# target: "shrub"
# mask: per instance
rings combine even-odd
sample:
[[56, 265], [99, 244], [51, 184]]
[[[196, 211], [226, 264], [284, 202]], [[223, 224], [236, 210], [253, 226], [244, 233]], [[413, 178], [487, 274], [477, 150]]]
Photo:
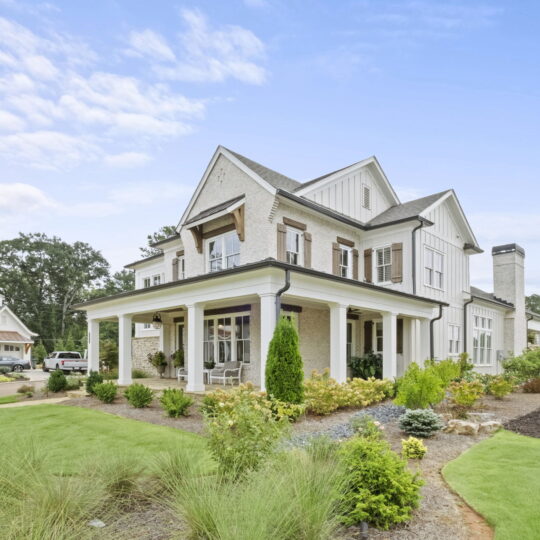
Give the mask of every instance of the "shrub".
[[289, 403], [300, 403], [304, 402], [303, 371], [303, 363], [299, 352], [298, 335], [293, 323], [285, 317], [281, 317], [276, 326], [273, 337], [269, 345], [265, 374], [267, 393], [275, 399]]
[[469, 362], [469, 356], [467, 352], [464, 352], [459, 355], [459, 361], [458, 361], [460, 368], [460, 377], [462, 377], [473, 370], [475, 368], [474, 367], [473, 363]]
[[420, 440], [412, 436], [409, 436], [408, 439], [402, 439], [402, 454], [405, 459], [421, 459], [425, 456], [427, 452], [427, 448], [424, 443]]
[[383, 374], [382, 369], [383, 365], [382, 360], [382, 355], [371, 352], [359, 357], [351, 357], [348, 363], [348, 367], [350, 368], [352, 377], [366, 379], [372, 377], [382, 379]]
[[416, 437], [427, 438], [432, 436], [437, 431], [443, 427], [440, 417], [430, 409], [420, 409], [416, 410], [407, 410], [399, 419], [399, 426], [405, 433]]
[[382, 431], [385, 428], [378, 421], [374, 421], [370, 415], [363, 415], [358, 417], [354, 417], [350, 422], [351, 426], [358, 436], [367, 438], [382, 439]]
[[433, 361], [427, 362], [427, 366], [432, 369], [435, 374], [440, 378], [445, 388], [449, 385], [452, 381], [461, 377], [461, 367], [459, 363], [454, 361], [451, 359], [447, 359], [442, 361]]
[[540, 377], [540, 349], [536, 349], [529, 351], [518, 357], [513, 357], [508, 359], [503, 362], [503, 366], [505, 373], [516, 377], [516, 378], [520, 383], [532, 378]]
[[22, 381], [23, 380], [30, 380], [30, 378], [24, 374], [22, 373], [15, 372], [11, 372], [7, 374], [8, 375], [6, 376], [15, 381], [18, 380]]
[[104, 379], [102, 375], [98, 372], [91, 371], [88, 376], [86, 380], [86, 390], [87, 394], [93, 395], [94, 393], [94, 386], [97, 384], [102, 383]]
[[529, 380], [522, 386], [524, 392], [529, 393], [540, 393], [540, 377]]
[[144, 370], [138, 369], [133, 369], [132, 372], [132, 378], [135, 379], [148, 378], [149, 376]]
[[152, 401], [154, 396], [154, 392], [148, 387], [138, 383], [133, 383], [125, 389], [124, 394], [127, 400], [133, 407], [138, 408], [144, 408], [149, 406]]
[[10, 373], [11, 373], [11, 368], [4, 366], [0, 366], [0, 375], [4, 375]]
[[190, 397], [185, 395], [183, 389], [175, 389], [169, 388], [164, 390], [160, 400], [162, 407], [166, 412], [169, 417], [177, 418], [180, 416], [187, 416], [189, 407], [192, 405], [193, 401]]
[[113, 368], [106, 371], [101, 371], [100, 374], [101, 374], [104, 381], [113, 380], [117, 380], [119, 376], [119, 373], [117, 368]]
[[17, 393], [30, 395], [30, 396], [34, 393], [35, 389], [34, 386], [30, 385], [22, 385], [17, 389]]
[[67, 382], [67, 384], [65, 390], [78, 390], [82, 385], [82, 380], [78, 377], [70, 376], [66, 378]]
[[180, 368], [184, 367], [185, 363], [185, 355], [184, 350], [185, 349], [181, 348], [174, 352], [172, 356], [174, 368]]
[[445, 393], [444, 386], [442, 381], [433, 368], [429, 367], [422, 369], [415, 363], [411, 363], [399, 383], [397, 392], [397, 396], [394, 402], [399, 405], [402, 405], [410, 409], [422, 409], [441, 402], [444, 398]]
[[111, 382], [96, 383], [93, 388], [95, 396], [101, 401], [105, 403], [112, 403], [116, 397], [118, 388], [115, 383]]
[[0, 376], [0, 383], [7, 382], [13, 382], [11, 381], [13, 380], [8, 377], [1, 375]]
[[51, 373], [47, 382], [47, 389], [52, 392], [57, 393], [65, 390], [67, 386], [67, 381], [66, 377], [61, 370], [56, 370]]
[[484, 387], [480, 381], [474, 381], [470, 382], [463, 380], [465, 381], [455, 382], [450, 385], [449, 390], [452, 403], [458, 407], [471, 408], [476, 402], [483, 395]]
[[412, 510], [417, 507], [420, 499], [419, 491], [422, 481], [408, 470], [405, 461], [392, 451], [387, 441], [370, 438], [355, 437], [344, 444], [340, 453], [345, 465], [345, 485], [340, 500], [339, 508], [341, 521], [346, 525], [354, 525], [366, 521], [381, 529], [387, 529], [393, 525], [407, 521], [411, 518]]
[[205, 423], [208, 436], [208, 445], [211, 452], [218, 465], [220, 473], [228, 477], [238, 478], [248, 471], [259, 468], [264, 461], [274, 450], [288, 423], [286, 418], [278, 419], [269, 408], [263, 407], [244, 399], [239, 401], [232, 407], [220, 407], [217, 413], [205, 416]]
[[488, 387], [488, 393], [492, 395], [497, 399], [502, 399], [506, 395], [512, 392], [514, 387], [512, 383], [501, 376], [494, 376], [491, 380]]

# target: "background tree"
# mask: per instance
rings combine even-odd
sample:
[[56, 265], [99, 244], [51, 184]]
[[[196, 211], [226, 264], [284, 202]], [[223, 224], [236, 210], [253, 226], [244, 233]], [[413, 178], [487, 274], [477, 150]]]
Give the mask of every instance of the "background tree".
[[536, 294], [533, 294], [529, 296], [526, 296], [526, 307], [527, 309], [536, 313], [540, 313], [540, 295]]
[[290, 403], [302, 403], [304, 395], [303, 386], [303, 364], [299, 349], [298, 334], [292, 322], [285, 317], [281, 317], [276, 326], [273, 337], [270, 343], [268, 352], [265, 376], [267, 393], [276, 399]]
[[100, 363], [105, 369], [110, 370], [118, 368], [118, 348], [117, 341], [109, 340], [105, 340], [100, 343]]
[[38, 363], [42, 363], [44, 359], [47, 355], [47, 351], [43, 344], [44, 343], [39, 342], [38, 344], [33, 347], [33, 355], [37, 360]]
[[141, 247], [139, 248], [141, 252], [144, 257], [148, 257], [154, 255], [160, 254], [162, 251], [161, 249], [153, 247], [151, 244], [165, 239], [176, 234], [176, 227], [172, 225], [166, 225], [161, 227], [158, 231], [151, 234], [147, 235], [147, 246]]

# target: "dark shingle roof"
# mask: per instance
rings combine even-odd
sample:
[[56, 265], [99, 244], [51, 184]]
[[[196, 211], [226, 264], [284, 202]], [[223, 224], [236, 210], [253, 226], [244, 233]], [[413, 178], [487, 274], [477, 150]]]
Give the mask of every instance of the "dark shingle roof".
[[229, 149], [227, 150], [249, 168], [270, 184], [277, 189], [283, 189], [291, 192], [298, 188], [303, 184], [264, 166], [248, 158]]
[[245, 197], [245, 195], [243, 194], [234, 198], [218, 204], [212, 207], [206, 209], [202, 211], [188, 220], [185, 225], [192, 223], [204, 218], [212, 215], [226, 209], [226, 208]]
[[501, 304], [508, 307], [514, 307], [512, 303], [508, 302], [497, 297], [492, 293], [487, 292], [483, 290], [473, 286], [471, 286], [470, 289], [472, 296], [491, 302], [498, 303], [496, 304]]
[[376, 226], [408, 219], [418, 216], [426, 209], [438, 200], [450, 190], [447, 190], [442, 192], [424, 197], [398, 205], [392, 206], [368, 222], [368, 226]]
[[164, 256], [163, 252], [135, 261], [124, 266], [124, 268], [131, 268], [142, 263], [145, 263], [150, 261], [155, 260]]

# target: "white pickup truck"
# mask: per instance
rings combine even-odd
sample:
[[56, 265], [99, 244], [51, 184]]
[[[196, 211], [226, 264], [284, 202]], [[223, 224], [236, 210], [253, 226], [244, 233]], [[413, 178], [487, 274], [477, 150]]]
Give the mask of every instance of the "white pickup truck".
[[59, 369], [65, 372], [81, 371], [81, 373], [87, 371], [87, 360], [83, 358], [79, 352], [73, 351], [53, 351], [43, 362], [43, 371], [47, 372], [51, 370]]

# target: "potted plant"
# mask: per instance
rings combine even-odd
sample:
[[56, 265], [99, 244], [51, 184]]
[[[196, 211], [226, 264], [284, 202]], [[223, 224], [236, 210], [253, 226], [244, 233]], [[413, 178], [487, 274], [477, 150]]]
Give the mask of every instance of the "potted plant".
[[181, 348], [177, 350], [171, 355], [174, 367], [177, 368], [183, 368], [185, 365], [185, 355], [184, 350], [185, 349]]
[[205, 361], [204, 364], [204, 368], [208, 370], [212, 370], [215, 366], [215, 362], [212, 360], [210, 361]]
[[158, 351], [154, 353], [149, 353], [147, 358], [150, 363], [158, 372], [161, 378], [162, 378], [167, 366], [167, 362], [166, 355], [162, 351]]

